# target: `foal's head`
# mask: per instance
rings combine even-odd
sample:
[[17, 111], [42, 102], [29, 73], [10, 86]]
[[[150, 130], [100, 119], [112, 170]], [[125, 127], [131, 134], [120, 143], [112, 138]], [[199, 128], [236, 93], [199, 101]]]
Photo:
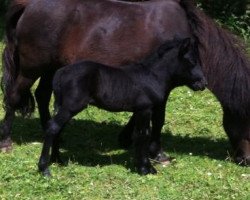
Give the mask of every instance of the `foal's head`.
[[177, 86], [186, 85], [195, 91], [200, 90], [204, 90], [207, 84], [207, 82], [202, 71], [199, 58], [198, 47], [196, 42], [191, 42], [190, 37], [185, 39], [175, 39], [171, 42], [167, 42], [158, 48], [158, 54], [160, 58], [164, 61], [166, 61], [166, 63], [170, 69], [169, 70], [171, 73], [173, 83]]

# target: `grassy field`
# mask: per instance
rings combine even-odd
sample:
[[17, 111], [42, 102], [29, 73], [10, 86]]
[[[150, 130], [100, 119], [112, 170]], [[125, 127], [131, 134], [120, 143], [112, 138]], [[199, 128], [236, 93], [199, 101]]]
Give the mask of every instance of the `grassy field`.
[[[140, 176], [135, 173], [133, 162], [133, 150], [127, 151], [120, 149], [117, 142], [118, 133], [129, 118], [130, 114], [126, 113], [113, 114], [90, 107], [85, 111], [76, 116], [66, 128], [63, 135], [62, 154], [64, 159], [68, 164], [64, 167], [56, 165], [51, 166], [53, 178], [44, 178], [37, 171], [37, 163], [40, 153], [43, 133], [40, 127], [37, 110], [30, 119], [16, 118], [13, 129], [14, 148], [13, 152], [6, 154], [0, 153], [0, 199], [52, 199], [132, 199], [178, 199], [182, 200], [187, 199], [230, 199], [245, 200], [250, 199], [250, 168], [238, 166], [231, 162], [232, 153], [229, 143], [222, 127], [222, 111], [220, 105], [209, 91], [195, 93], [183, 87], [175, 90], [171, 94], [166, 112], [167, 118], [163, 131], [163, 143], [164, 149], [174, 160], [169, 166], [156, 166], [158, 171], [157, 175]], [[4, 115], [4, 109], [0, 109], [0, 118]], [[4, 44], [0, 43], [0, 51]]]

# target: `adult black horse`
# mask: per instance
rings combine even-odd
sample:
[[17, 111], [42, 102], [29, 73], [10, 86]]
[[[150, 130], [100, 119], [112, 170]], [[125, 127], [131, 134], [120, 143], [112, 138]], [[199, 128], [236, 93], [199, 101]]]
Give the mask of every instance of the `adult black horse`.
[[[40, 82], [35, 94], [40, 114], [42, 126], [45, 127], [50, 117], [48, 106], [51, 94], [51, 80], [55, 70], [62, 66], [84, 59], [91, 60], [113, 66], [118, 66], [139, 60], [147, 55], [166, 40], [171, 39], [176, 35], [183, 37], [192, 37], [199, 42], [199, 51], [205, 75], [208, 81], [208, 87], [216, 96], [222, 105], [224, 113], [223, 121], [225, 130], [229, 138], [235, 153], [235, 162], [250, 165], [250, 66], [242, 45], [234, 36], [216, 25], [213, 21], [197, 8], [193, 4], [191, 0], [156, 0], [132, 3], [108, 0], [13, 0], [7, 14], [6, 32], [7, 38], [4, 54], [4, 67], [3, 84], [5, 99], [6, 113], [3, 124], [3, 140], [1, 144], [1, 148], [7, 148], [11, 146], [10, 132], [15, 110], [20, 110], [24, 115], [33, 111], [34, 101], [30, 92], [30, 86], [40, 77]], [[161, 161], [167, 159], [162, 152], [160, 137], [160, 132], [164, 122], [165, 112], [165, 103], [155, 108], [152, 118], [152, 135], [150, 148], [151, 156]], [[133, 116], [119, 137], [125, 147], [131, 142], [131, 133], [134, 126], [134, 118]]]

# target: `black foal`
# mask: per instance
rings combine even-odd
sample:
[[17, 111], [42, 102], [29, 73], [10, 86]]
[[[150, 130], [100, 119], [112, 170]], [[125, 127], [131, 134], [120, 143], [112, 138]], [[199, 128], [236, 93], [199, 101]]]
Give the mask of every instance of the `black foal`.
[[55, 95], [56, 103], [58, 106], [58, 113], [49, 121], [42, 151], [38, 166], [40, 171], [45, 175], [50, 175], [48, 166], [50, 158], [49, 152], [52, 146], [51, 160], [59, 160], [59, 148], [58, 139], [63, 126], [75, 115], [85, 108], [90, 104], [106, 110], [115, 112], [124, 111], [134, 112], [135, 116], [135, 127], [134, 134], [135, 156], [136, 166], [139, 173], [143, 175], [156, 172], [149, 160], [149, 146], [151, 130], [150, 129], [150, 124], [153, 107], [165, 101], [166, 92], [173, 88], [184, 84], [195, 90], [203, 90], [206, 85], [206, 81], [201, 70], [195, 45], [191, 43], [189, 38], [181, 40], [175, 39], [167, 42], [159, 47], [156, 52], [140, 62], [123, 68], [113, 68], [98, 63], [87, 61], [80, 62], [60, 69], [57, 71], [53, 81], [53, 88]]

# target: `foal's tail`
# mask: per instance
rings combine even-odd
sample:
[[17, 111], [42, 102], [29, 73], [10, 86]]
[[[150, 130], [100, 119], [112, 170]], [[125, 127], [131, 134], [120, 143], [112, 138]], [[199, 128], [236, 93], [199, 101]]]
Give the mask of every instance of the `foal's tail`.
[[[5, 46], [2, 56], [3, 73], [1, 83], [1, 88], [3, 92], [4, 96], [4, 109], [10, 107], [10, 96], [19, 71], [19, 63], [18, 48], [16, 38], [16, 28], [17, 24], [25, 9], [29, 1], [30, 0], [13, 0], [10, 4], [6, 16], [5, 30], [6, 35]], [[34, 100], [30, 91], [29, 91], [22, 95], [21, 101], [17, 109], [18, 109], [23, 116], [28, 115], [34, 110]]]

